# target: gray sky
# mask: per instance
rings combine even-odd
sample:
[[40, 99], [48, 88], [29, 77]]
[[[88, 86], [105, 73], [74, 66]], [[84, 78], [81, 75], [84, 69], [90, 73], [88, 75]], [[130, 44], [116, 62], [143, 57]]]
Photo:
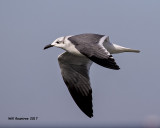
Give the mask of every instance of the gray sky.
[[[160, 1], [156, 0], [134, 0], [130, 1], [126, 0], [112, 1], [114, 0], [103, 0], [99, 1], [85, 0], [78, 1], [72, 0], [59, 0], [55, 1], [51, 0], [0, 0], [0, 76], [0, 126], [9, 126], [32, 125], [37, 126], [78, 125], [117, 125], [128, 124], [143, 125], [149, 123], [149, 119], [160, 123], [160, 87], [159, 83], [160, 71], [159, 46], [160, 48]], [[72, 35], [83, 33], [96, 33], [110, 35], [110, 41], [123, 46], [141, 50], [141, 54], [128, 53], [113, 55], [121, 70], [117, 71], [107, 69], [95, 64], [92, 65], [90, 73], [91, 81], [93, 92], [93, 101], [94, 117], [91, 119], [84, 115], [76, 105], [72, 99], [61, 77], [59, 66], [57, 60], [57, 56], [64, 51], [55, 47], [44, 51], [43, 47], [61, 36]], [[7, 117], [38, 117], [38, 121], [9, 121]]]

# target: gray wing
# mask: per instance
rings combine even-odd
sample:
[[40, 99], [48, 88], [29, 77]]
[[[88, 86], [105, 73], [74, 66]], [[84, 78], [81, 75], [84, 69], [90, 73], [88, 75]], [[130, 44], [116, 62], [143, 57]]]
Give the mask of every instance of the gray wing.
[[58, 61], [60, 66], [62, 76], [64, 81], [67, 86], [70, 93], [72, 97], [78, 106], [87, 116], [91, 117], [93, 116], [92, 101], [92, 90], [90, 85], [89, 74], [89, 70], [92, 63], [88, 58], [84, 57], [76, 56], [67, 52], [65, 52], [58, 57]]
[[117, 70], [120, 69], [118, 65], [116, 63], [113, 57], [112, 56], [103, 45], [103, 43], [106, 39], [107, 41], [107, 36], [100, 35], [96, 34], [83, 34], [74, 36], [68, 38], [69, 41], [75, 45], [75, 47], [79, 52], [87, 57], [94, 62], [98, 64], [107, 68], [113, 69]]

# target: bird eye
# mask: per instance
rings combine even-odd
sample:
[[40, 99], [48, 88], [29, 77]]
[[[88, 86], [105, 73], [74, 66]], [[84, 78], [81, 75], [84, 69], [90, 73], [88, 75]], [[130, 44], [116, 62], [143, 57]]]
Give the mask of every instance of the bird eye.
[[59, 44], [61, 42], [58, 41], [55, 43]]

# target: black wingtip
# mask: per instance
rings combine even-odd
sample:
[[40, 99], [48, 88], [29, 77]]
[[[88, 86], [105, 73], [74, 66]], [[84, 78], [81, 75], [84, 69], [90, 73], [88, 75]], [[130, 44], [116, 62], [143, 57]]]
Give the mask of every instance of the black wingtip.
[[120, 70], [120, 67], [117, 65], [113, 65], [115, 66], [107, 67], [107, 68], [115, 70]]
[[111, 68], [112, 69], [116, 70], [120, 70], [120, 68], [117, 64], [116, 66]]
[[86, 115], [90, 118], [94, 117], [93, 116], [93, 114], [89, 115]]
[[83, 112], [85, 115], [86, 113], [86, 117], [87, 116], [90, 118], [94, 117], [93, 116], [93, 109], [92, 108], [87, 110], [80, 108]]
[[90, 118], [94, 117], [93, 116], [93, 110], [91, 110], [92, 112], [87, 111], [83, 111], [86, 116]]
[[90, 59], [96, 63], [104, 67], [115, 70], [119, 70], [120, 68], [116, 63], [113, 57], [110, 55], [109, 58], [98, 58], [94, 56], [90, 57], [89, 59]]

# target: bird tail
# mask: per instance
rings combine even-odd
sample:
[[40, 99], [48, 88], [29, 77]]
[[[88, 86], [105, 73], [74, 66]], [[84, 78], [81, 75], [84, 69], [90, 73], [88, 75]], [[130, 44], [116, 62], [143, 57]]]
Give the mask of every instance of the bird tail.
[[113, 49], [112, 47], [113, 51], [111, 52], [116, 53], [129, 52], [139, 53], [140, 51], [141, 50], [137, 50], [129, 48], [128, 48], [114, 44], [113, 45]]
[[141, 50], [137, 50], [128, 48], [124, 48], [124, 52], [132, 52], [139, 53], [140, 51]]

